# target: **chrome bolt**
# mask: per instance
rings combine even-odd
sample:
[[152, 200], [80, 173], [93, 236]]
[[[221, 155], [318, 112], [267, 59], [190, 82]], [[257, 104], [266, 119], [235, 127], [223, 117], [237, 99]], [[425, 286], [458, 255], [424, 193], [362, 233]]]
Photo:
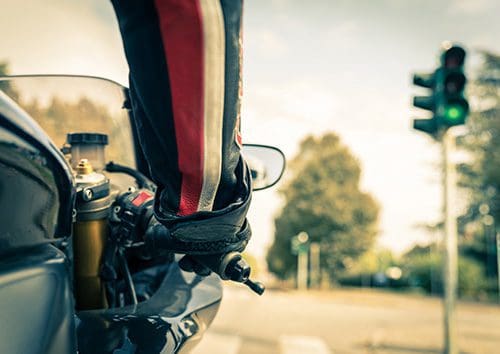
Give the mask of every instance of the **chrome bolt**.
[[85, 189], [83, 192], [83, 199], [86, 201], [90, 201], [92, 198], [93, 197], [93, 193], [91, 189]]

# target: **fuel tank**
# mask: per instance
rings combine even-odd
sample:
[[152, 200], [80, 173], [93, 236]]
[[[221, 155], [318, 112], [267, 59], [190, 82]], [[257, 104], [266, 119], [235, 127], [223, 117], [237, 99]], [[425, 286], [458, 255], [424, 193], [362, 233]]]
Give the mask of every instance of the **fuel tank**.
[[110, 354], [114, 353], [127, 354], [141, 353], [148, 354], [158, 354], [189, 353], [194, 346], [199, 342], [216, 315], [222, 298], [222, 286], [220, 278], [213, 273], [207, 277], [202, 277], [190, 272], [186, 272], [180, 269], [177, 261], [153, 269], [149, 269], [144, 273], [134, 275], [136, 287], [140, 292], [141, 283], [150, 284], [152, 278], [159, 278], [161, 283], [159, 287], [150, 298], [137, 304], [116, 308], [98, 310], [78, 311], [77, 318], [78, 351], [82, 354]]
[[64, 254], [59, 250], [51, 245], [42, 245], [11, 254], [0, 258], [0, 322], [2, 330], [0, 332], [0, 353], [24, 354], [55, 353], [76, 353], [76, 340], [74, 318], [73, 302], [68, 275], [68, 267]]

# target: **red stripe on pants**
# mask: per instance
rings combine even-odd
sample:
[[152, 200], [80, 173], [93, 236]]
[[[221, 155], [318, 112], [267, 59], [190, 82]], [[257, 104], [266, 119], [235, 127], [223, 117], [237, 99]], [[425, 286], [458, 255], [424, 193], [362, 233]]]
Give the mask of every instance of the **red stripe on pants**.
[[203, 69], [204, 57], [203, 28], [198, 0], [155, 0], [156, 6], [170, 80], [175, 131], [178, 153], [178, 161], [182, 179], [180, 201], [178, 215], [188, 215], [197, 211], [203, 183], [204, 129], [203, 89], [204, 85]]

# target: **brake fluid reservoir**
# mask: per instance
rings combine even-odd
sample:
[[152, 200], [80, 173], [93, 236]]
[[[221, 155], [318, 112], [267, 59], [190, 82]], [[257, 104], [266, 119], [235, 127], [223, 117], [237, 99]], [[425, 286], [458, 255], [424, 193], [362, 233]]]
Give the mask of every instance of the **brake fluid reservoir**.
[[104, 148], [108, 143], [108, 137], [106, 134], [94, 133], [72, 133], [67, 135], [67, 142], [70, 146], [71, 162], [72, 168], [75, 170], [82, 159], [87, 159], [90, 164], [95, 171], [101, 171], [104, 169], [106, 161]]

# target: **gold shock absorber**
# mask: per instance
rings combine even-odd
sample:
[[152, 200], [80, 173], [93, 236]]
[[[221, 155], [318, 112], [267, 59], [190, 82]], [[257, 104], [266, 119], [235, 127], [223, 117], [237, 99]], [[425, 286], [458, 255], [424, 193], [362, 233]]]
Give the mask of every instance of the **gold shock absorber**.
[[[94, 172], [88, 160], [81, 160], [76, 169], [76, 177], [78, 193], [76, 222], [74, 223], [73, 242], [75, 288], [76, 306], [78, 310], [86, 310], [103, 308], [107, 307], [105, 288], [100, 276], [100, 269], [108, 232], [108, 217], [111, 200], [109, 193], [109, 181], [103, 174]], [[95, 194], [99, 190], [99, 195]]]

